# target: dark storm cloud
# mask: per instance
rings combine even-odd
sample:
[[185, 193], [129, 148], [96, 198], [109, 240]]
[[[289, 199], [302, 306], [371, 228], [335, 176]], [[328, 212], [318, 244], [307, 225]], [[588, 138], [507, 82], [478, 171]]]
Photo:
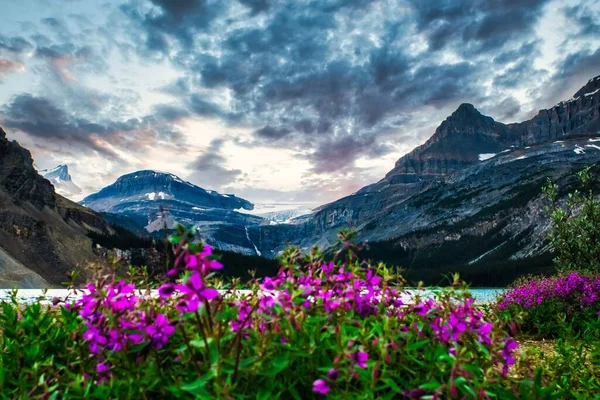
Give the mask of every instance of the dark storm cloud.
[[227, 118], [227, 113], [220, 107], [216, 104], [212, 102], [203, 99], [200, 95], [194, 94], [189, 97], [188, 106], [192, 112], [199, 116], [208, 117], [208, 116], [217, 117]]
[[31, 50], [33, 46], [30, 42], [23, 38], [18, 36], [14, 37], [10, 37], [4, 36], [0, 34], [0, 51], [4, 50], [13, 53], [19, 54], [27, 52]]
[[313, 166], [312, 171], [316, 173], [329, 173], [342, 170], [347, 166], [353, 163], [353, 161], [361, 156], [376, 158], [387, 154], [390, 150], [387, 146], [376, 143], [376, 139], [374, 136], [366, 137], [359, 137], [346, 135], [341, 137], [319, 142], [315, 152], [309, 156]]
[[121, 6], [121, 10], [143, 29], [145, 36], [144, 40], [146, 48], [152, 52], [166, 54], [171, 50], [166, 36], [174, 36], [185, 49], [190, 49], [194, 42], [194, 36], [197, 32], [202, 31], [209, 27], [212, 21], [222, 12], [226, 2], [203, 0], [150, 0], [155, 9], [146, 12], [139, 9], [137, 1], [132, 1]]
[[[428, 105], [439, 109], [465, 101], [475, 102], [482, 97], [480, 83], [487, 76], [480, 66], [472, 62], [445, 64], [428, 54], [413, 54], [407, 51], [414, 24], [427, 35], [438, 20], [459, 22], [458, 29], [482, 47], [487, 40], [497, 41], [492, 45], [499, 48], [519, 32], [526, 32], [534, 21], [525, 22], [544, 2], [531, 2], [514, 7], [525, 14], [509, 24], [508, 33], [496, 27], [505, 20], [492, 20], [491, 14], [499, 13], [508, 20], [517, 17], [492, 6], [483, 6], [478, 16], [481, 21], [477, 29], [466, 31], [474, 8], [465, 5], [447, 9], [436, 2], [414, 4], [411, 13], [394, 3], [381, 5], [387, 12], [377, 15], [377, 3], [356, 1], [309, 1], [300, 2], [241, 1], [236, 7], [247, 12], [246, 19], [259, 18], [262, 23], [238, 23], [235, 29], [224, 29], [229, 18], [221, 3], [211, 2], [152, 3], [160, 12], [142, 11], [131, 2], [121, 8], [141, 29], [147, 51], [160, 51], [185, 73], [184, 77], [161, 89], [179, 98], [196, 116], [217, 118], [228, 123], [258, 126], [254, 131], [255, 145], [279, 146], [302, 150], [317, 171], [329, 171], [351, 166], [360, 156], [379, 156], [392, 149], [382, 145], [379, 136], [387, 133], [416, 109]], [[200, 88], [218, 91], [229, 89], [232, 96], [229, 107], [197, 93]], [[358, 29], [377, 32], [375, 41], [364, 35], [351, 33]], [[338, 145], [343, 151], [327, 151], [326, 146]], [[505, 63], [519, 56], [507, 54]], [[516, 41], [508, 50], [521, 47]], [[204, 33], [217, 41], [202, 38]], [[324, 162], [325, 154], [334, 161]], [[501, 5], [514, 5], [506, 0]]]
[[[423, 32], [427, 37], [430, 50], [438, 50], [449, 46], [456, 50], [471, 54], [497, 49], [513, 39], [521, 39], [524, 35], [532, 32], [538, 19], [542, 14], [542, 8], [549, 0], [499, 0], [495, 1], [479, 0], [410, 0], [415, 12], [415, 19], [419, 30]], [[462, 46], [456, 46], [459, 42]]]
[[177, 97], [184, 97], [189, 93], [191, 89], [189, 79], [185, 78], [179, 78], [173, 82], [157, 89], [159, 91], [165, 93], [170, 94]]
[[239, 0], [241, 4], [242, 4], [250, 8], [252, 14], [256, 14], [265, 11], [270, 7], [270, 3], [274, 2], [273, 1], [267, 0]]
[[520, 60], [529, 58], [533, 55], [537, 56], [540, 54], [539, 47], [539, 41], [535, 41], [527, 42], [523, 44], [516, 48], [510, 49], [502, 52], [498, 55], [493, 58], [493, 62], [497, 65], [504, 65], [508, 63], [515, 62]]
[[158, 118], [158, 120], [173, 121], [184, 118], [191, 116], [188, 110], [175, 105], [165, 104], [159, 104], [154, 106], [152, 115]]
[[507, 97], [500, 101], [497, 107], [498, 114], [495, 119], [506, 123], [509, 122], [520, 122], [513, 119], [521, 110], [521, 104], [513, 97]]
[[190, 167], [193, 172], [186, 178], [202, 186], [212, 188], [221, 188], [234, 182], [242, 175], [242, 171], [238, 169], [229, 169], [224, 166], [226, 160], [222, 148], [225, 142], [221, 139], [217, 139], [212, 141], [204, 153], [195, 160]]
[[[123, 40], [114, 43], [126, 59], [137, 53], [151, 63], [158, 58], [168, 60], [182, 73], [176, 81], [154, 90], [174, 96], [176, 103], [155, 106], [152, 117], [141, 117], [144, 124], [156, 123], [176, 134], [170, 127], [171, 122], [192, 116], [217, 119], [225, 124], [252, 128], [253, 140], [235, 143], [251, 146], [273, 146], [293, 149], [311, 162], [314, 172], [329, 172], [353, 167], [360, 157], [380, 157], [393, 150], [384, 144], [392, 131], [396, 141], [414, 140], [414, 130], [400, 129], [418, 112], [453, 108], [463, 102], [481, 104], [497, 112], [497, 117], [512, 118], [523, 112], [509, 92], [529, 82], [541, 82], [549, 78], [549, 72], [534, 68], [534, 59], [540, 55], [542, 40], [536, 37], [534, 29], [549, 0], [412, 0], [408, 2], [344, 0], [302, 0], [287, 2], [268, 0], [242, 0], [223, 2], [215, 0], [131, 0], [120, 6], [121, 17], [127, 21], [122, 27], [129, 35], [127, 45]], [[47, 61], [67, 86], [76, 87], [64, 78], [71, 68], [99, 73], [106, 69], [108, 52], [80, 40], [54, 42], [68, 28], [65, 20], [48, 18], [42, 22], [52, 34], [50, 39], [40, 34], [36, 37], [36, 56]], [[105, 121], [110, 110], [118, 121], [130, 113], [119, 114], [121, 94], [96, 94], [96, 100], [66, 108], [89, 120], [97, 120], [93, 115], [96, 104], [112, 104], [97, 111]], [[566, 16], [579, 20], [592, 33], [594, 23], [585, 19], [584, 8], [563, 9]], [[583, 70], [585, 61], [576, 59], [586, 53], [575, 53], [565, 59], [562, 68]], [[64, 90], [73, 103], [85, 92], [81, 89]], [[108, 37], [113, 31], [104, 26], [100, 33]], [[214, 156], [210, 161], [214, 164], [225, 160]], [[220, 154], [222, 143], [216, 143], [215, 153]], [[492, 91], [485, 87], [491, 81]]]
[[122, 144], [135, 145], [137, 140], [146, 141], [151, 134], [157, 140], [162, 138], [169, 139], [179, 139], [179, 135], [174, 131], [168, 129], [169, 125], [165, 125], [164, 121], [168, 119], [165, 115], [173, 117], [174, 111], [167, 112], [165, 108], [158, 109], [158, 115], [165, 119], [159, 119], [154, 115], [139, 119], [135, 118], [120, 121], [108, 120], [93, 120], [74, 115], [57, 106], [54, 102], [44, 97], [38, 97], [25, 93], [13, 97], [10, 102], [0, 110], [0, 114], [3, 118], [3, 124], [7, 127], [20, 130], [34, 137], [51, 141], [93, 149], [113, 158], [120, 158], [115, 152], [100, 144], [97, 139], [109, 141], [114, 144]]
[[569, 21], [571, 26], [575, 28], [571, 36], [573, 37], [578, 36], [584, 36], [596, 38], [600, 37], [600, 13], [593, 10], [586, 4], [579, 4], [571, 7], [565, 7], [562, 11]]
[[543, 78], [548, 71], [536, 69], [528, 59], [522, 59], [494, 78], [493, 85], [498, 88], [518, 88], [522, 86], [525, 81]]
[[22, 94], [12, 98], [10, 103], [3, 108], [4, 124], [9, 127], [18, 129], [36, 137], [56, 140], [82, 142], [95, 148], [97, 148], [90, 139], [90, 135], [95, 134], [103, 135], [110, 131], [108, 127], [88, 121], [84, 119], [74, 119], [63, 110], [57, 107], [49, 99], [42, 97], [36, 97], [30, 94]]

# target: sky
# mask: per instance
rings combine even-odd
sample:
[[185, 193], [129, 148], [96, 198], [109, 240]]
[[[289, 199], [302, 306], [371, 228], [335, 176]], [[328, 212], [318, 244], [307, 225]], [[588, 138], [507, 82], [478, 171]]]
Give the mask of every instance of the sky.
[[523, 121], [571, 96], [592, 77], [600, 74], [600, 3], [594, 0], [378, 0], [124, 0], [0, 0], [0, 124], [9, 135], [30, 150], [40, 169], [67, 163], [74, 181], [89, 194], [115, 181], [119, 176], [144, 168], [170, 172], [204, 188], [238, 195], [256, 203], [283, 202], [321, 204], [340, 198], [382, 178], [400, 157], [429, 138], [437, 126], [463, 102], [471, 103], [483, 113], [505, 123]]

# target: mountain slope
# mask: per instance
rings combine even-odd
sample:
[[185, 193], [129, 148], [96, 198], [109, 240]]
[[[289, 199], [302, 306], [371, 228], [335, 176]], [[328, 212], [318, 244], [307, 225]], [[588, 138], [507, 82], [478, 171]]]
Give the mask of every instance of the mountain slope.
[[183, 180], [172, 174], [149, 170], [133, 172], [119, 177], [116, 182], [83, 199], [80, 203], [99, 212], [125, 216], [151, 232], [161, 231], [166, 225], [171, 230], [178, 222], [190, 227], [195, 225], [203, 239], [220, 249], [236, 251], [248, 254], [257, 254], [257, 251], [246, 235], [246, 227], [264, 223], [264, 218], [239, 212], [235, 210], [251, 210], [255, 207], [251, 202], [233, 195], [219, 193], [199, 187]]
[[49, 180], [54, 187], [56, 192], [57, 193], [65, 197], [70, 197], [78, 195], [82, 193], [82, 189], [77, 186], [72, 180], [71, 176], [69, 173], [67, 165], [62, 164], [52, 169], [45, 169], [37, 171], [46, 179]]
[[30, 152], [22, 147], [15, 141], [8, 141], [5, 133], [0, 127], [0, 246], [2, 253], [0, 260], [0, 271], [20, 277], [18, 279], [11, 277], [4, 278], [0, 272], [0, 287], [15, 285], [23, 287], [29, 286], [33, 282], [39, 282], [40, 278], [50, 286], [57, 286], [64, 281], [69, 271], [79, 269], [85, 277], [87, 264], [97, 259], [91, 248], [91, 240], [85, 235], [91, 230], [98, 232], [109, 233], [111, 229], [101, 216], [88, 209], [70, 201], [55, 193], [51, 183], [39, 175], [34, 168]]
[[[357, 240], [387, 244], [380, 247], [382, 258], [385, 249], [395, 246], [400, 250], [396, 259], [398, 263], [447, 268], [455, 264], [476, 264], [497, 256], [497, 260], [521, 259], [546, 253], [548, 249], [544, 242], [549, 223], [541, 208], [541, 186], [550, 178], [563, 182], [571, 182], [571, 176], [577, 169], [600, 162], [600, 143], [596, 142], [600, 133], [600, 77], [592, 79], [569, 100], [560, 103], [548, 110], [542, 110], [530, 120], [514, 124], [503, 124], [481, 114], [471, 104], [463, 104], [439, 126], [429, 140], [398, 160], [395, 166], [382, 180], [351, 195], [321, 207], [301, 223], [271, 227], [258, 226], [249, 230], [262, 254], [273, 256], [288, 242], [307, 249], [316, 244], [326, 248], [335, 244], [337, 231], [345, 226], [357, 230]], [[447, 256], [457, 249], [463, 249], [460, 258], [452, 259]], [[438, 258], [433, 260], [422, 255], [436, 253]]]

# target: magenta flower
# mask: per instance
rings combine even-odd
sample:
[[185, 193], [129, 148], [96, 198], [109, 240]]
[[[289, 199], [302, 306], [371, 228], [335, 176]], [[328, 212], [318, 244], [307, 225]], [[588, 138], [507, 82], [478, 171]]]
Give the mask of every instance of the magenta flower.
[[111, 365], [110, 363], [106, 362], [101, 362], [96, 365], [96, 371], [101, 374], [104, 373], [110, 369]]
[[186, 254], [184, 258], [186, 268], [198, 271], [202, 273], [202, 275], [207, 275], [212, 270], [219, 270], [223, 268], [223, 265], [219, 261], [213, 260], [207, 260], [206, 257], [212, 255], [212, 250], [209, 245], [205, 245], [204, 249], [201, 253], [197, 254]]
[[363, 351], [360, 351], [353, 353], [351, 357], [352, 361], [360, 368], [366, 368], [367, 366], [366, 361], [367, 363], [368, 357], [368, 353]]
[[170, 297], [176, 290], [175, 285], [171, 284], [165, 284], [163, 285], [162, 285], [158, 288], [159, 296], [165, 298]]
[[331, 368], [328, 372], [328, 378], [332, 381], [336, 381], [339, 377], [339, 372], [337, 369], [333, 368]]
[[268, 277], [263, 278], [263, 282], [260, 286], [262, 290], [269, 291], [274, 291], [279, 284], [279, 281], [276, 279], [272, 279]]
[[146, 332], [150, 337], [154, 345], [159, 349], [163, 347], [167, 342], [169, 337], [174, 333], [175, 327], [169, 324], [168, 318], [163, 314], [158, 314], [155, 320], [153, 325], [148, 325], [146, 328]]
[[177, 307], [180, 311], [187, 312], [196, 312], [199, 306], [200, 301], [210, 300], [218, 296], [218, 291], [212, 288], [206, 287], [203, 282], [201, 275], [198, 271], [193, 271], [188, 281], [184, 284], [177, 285], [176, 288], [181, 292], [185, 294], [184, 298], [178, 303]]
[[319, 394], [326, 395], [329, 391], [330, 388], [328, 382], [322, 379], [319, 379], [314, 381], [313, 386], [313, 390], [314, 392]]
[[87, 325], [88, 329], [83, 335], [84, 339], [89, 342], [89, 347], [91, 352], [95, 354], [99, 354], [102, 347], [107, 344], [108, 340], [107, 339], [98, 328], [88, 323]]

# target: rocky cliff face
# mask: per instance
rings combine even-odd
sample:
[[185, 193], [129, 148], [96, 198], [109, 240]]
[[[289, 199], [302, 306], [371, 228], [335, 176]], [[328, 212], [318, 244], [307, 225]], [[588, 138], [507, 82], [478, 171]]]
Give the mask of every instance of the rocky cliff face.
[[390, 185], [399, 185], [397, 189], [415, 193], [411, 184], [424, 181], [439, 181], [444, 177], [512, 147], [527, 146], [575, 134], [600, 131], [600, 76], [592, 79], [570, 99], [562, 102], [547, 110], [542, 110], [531, 120], [513, 124], [503, 124], [481, 114], [470, 104], [461, 104], [456, 111], [439, 126], [429, 140], [398, 160], [394, 168], [379, 182], [362, 189], [362, 192], [379, 191]]
[[[56, 194], [50, 182], [39, 175], [34, 168], [31, 153], [16, 142], [7, 140], [6, 134], [0, 127], [0, 246], [2, 253], [0, 260], [0, 270], [14, 277], [3, 280], [0, 272], [0, 287], [14, 285], [23, 287], [30, 286], [31, 282], [44, 282], [51, 286], [57, 286], [64, 281], [69, 270], [80, 269], [85, 274], [86, 266], [96, 259], [91, 248], [91, 242], [85, 235], [90, 230], [107, 233], [111, 232], [110, 228], [101, 216]], [[18, 275], [20, 279], [13, 278]]]
[[[276, 241], [291, 243], [306, 249], [316, 244], [326, 248], [336, 243], [336, 234], [342, 227], [350, 227], [357, 231], [358, 240], [373, 242], [390, 241], [408, 251], [432, 252], [443, 248], [449, 255], [452, 249], [463, 249], [461, 262], [470, 262], [490, 251], [503, 243], [501, 257], [518, 259], [533, 256], [547, 250], [543, 241], [549, 224], [541, 206], [541, 187], [548, 177], [566, 183], [574, 171], [587, 165], [595, 165], [600, 159], [600, 76], [591, 80], [571, 98], [548, 110], [541, 110], [533, 119], [516, 124], [503, 124], [481, 114], [471, 104], [463, 104], [439, 126], [428, 141], [398, 160], [394, 168], [381, 181], [362, 189], [355, 194], [321, 207], [315, 214], [292, 226], [256, 227], [256, 237], [261, 239], [258, 247], [265, 254], [275, 254], [286, 245]], [[484, 246], [473, 246], [472, 242], [484, 240]]]
[[588, 80], [587, 84], [574, 94], [572, 98], [562, 102], [547, 110], [542, 110], [531, 120], [516, 124], [511, 124], [507, 126], [510, 130], [519, 133], [521, 144], [528, 145], [561, 138], [568, 135], [591, 132], [596, 134], [600, 129], [600, 76]]

